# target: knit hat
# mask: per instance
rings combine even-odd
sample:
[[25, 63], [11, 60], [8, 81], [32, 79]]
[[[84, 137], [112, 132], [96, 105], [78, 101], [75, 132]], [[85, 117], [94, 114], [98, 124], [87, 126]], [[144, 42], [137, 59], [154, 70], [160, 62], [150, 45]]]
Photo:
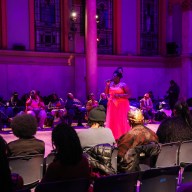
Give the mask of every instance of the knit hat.
[[92, 121], [99, 122], [104, 122], [106, 118], [105, 108], [101, 105], [99, 105], [99, 106], [92, 109], [89, 113], [88, 119]]
[[140, 109], [139, 109], [135, 107], [130, 107], [130, 110], [128, 114], [128, 118], [130, 121], [134, 121], [136, 123], [142, 123], [144, 119], [144, 117]]

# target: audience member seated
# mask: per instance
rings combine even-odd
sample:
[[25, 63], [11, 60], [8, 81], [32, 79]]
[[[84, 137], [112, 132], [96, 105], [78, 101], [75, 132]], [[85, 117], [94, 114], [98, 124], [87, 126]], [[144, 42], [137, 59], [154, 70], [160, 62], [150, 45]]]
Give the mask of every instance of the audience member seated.
[[107, 106], [108, 100], [107, 96], [104, 92], [100, 94], [99, 105], [103, 105], [105, 109], [106, 112], [107, 110]]
[[153, 122], [153, 115], [154, 117], [153, 112], [153, 104], [151, 98], [149, 97], [149, 93], [146, 93], [142, 99], [140, 101], [140, 109], [141, 109], [144, 116], [145, 121], [146, 120], [149, 120], [148, 124], [149, 123]]
[[77, 99], [73, 97], [75, 96], [71, 93], [68, 93], [67, 95], [67, 99], [65, 105], [65, 107], [67, 111], [67, 123], [70, 127], [72, 124], [72, 122], [75, 117], [77, 117], [78, 125], [79, 126], [83, 126], [82, 123], [82, 122], [84, 119], [86, 111], [85, 107], [83, 107], [82, 103]]
[[111, 145], [112, 145], [115, 143], [115, 139], [111, 130], [112, 129], [106, 128], [104, 127], [104, 123], [106, 118], [105, 109], [101, 104], [100, 106], [96, 107], [89, 112], [88, 120], [88, 124], [90, 127], [90, 128], [83, 130], [79, 132], [78, 133], [79, 138], [81, 143], [82, 148], [96, 146], [94, 145], [108, 143]]
[[72, 127], [64, 123], [60, 123], [62, 124], [59, 124], [53, 129], [52, 134], [52, 143], [55, 148], [56, 154], [54, 161], [50, 163], [44, 176], [41, 182], [45, 183], [46, 182], [60, 181], [65, 180], [82, 178], [86, 178], [90, 179], [90, 175], [91, 175], [89, 164], [87, 159], [84, 155], [83, 157], [83, 152], [80, 143], [80, 141], [76, 132]]
[[27, 99], [26, 104], [26, 108], [27, 114], [30, 114], [37, 118], [38, 126], [38, 127], [43, 128], [45, 122], [46, 116], [45, 105], [43, 101], [39, 95], [38, 95], [37, 91], [33, 90], [30, 93], [30, 97]]
[[51, 114], [54, 118], [54, 122], [61, 122], [61, 119], [62, 121], [65, 115], [66, 117], [67, 112], [64, 106], [64, 103], [61, 97], [60, 99], [57, 94], [53, 93], [51, 96], [51, 100], [48, 104], [48, 109], [51, 113]]
[[94, 108], [98, 106], [99, 104], [97, 100], [96, 101], [94, 93], [90, 93], [88, 99], [89, 97], [89, 99], [86, 104], [86, 109], [88, 113]]
[[22, 103], [18, 96], [18, 93], [16, 92], [14, 92], [11, 97], [8, 103], [9, 103], [9, 107], [11, 107], [12, 111], [12, 117], [13, 117], [20, 112], [25, 110], [25, 105], [22, 105]]
[[9, 169], [9, 164], [7, 155], [9, 150], [6, 141], [2, 138], [4, 137], [0, 136], [0, 191], [3, 192], [13, 192], [22, 188], [23, 186], [23, 179], [17, 174], [11, 174], [10, 167]]
[[159, 140], [160, 143], [167, 143], [180, 141], [191, 140], [192, 138], [192, 117], [189, 110], [188, 106], [186, 102], [182, 100], [179, 100], [175, 105], [174, 109], [173, 110], [173, 117], [168, 118], [161, 122], [161, 123], [158, 128], [157, 133]]
[[30, 93], [26, 93], [22, 95], [20, 101], [21, 101], [21, 105], [24, 106], [26, 106], [26, 102], [29, 97], [30, 97]]
[[131, 171], [135, 169], [133, 164], [132, 159], [128, 159], [128, 157], [126, 157], [126, 155], [129, 151], [130, 150], [138, 146], [149, 144], [152, 142], [157, 143], [158, 143], [158, 138], [156, 134], [151, 130], [145, 126], [144, 125], [144, 118], [142, 112], [138, 108], [132, 107], [131, 106], [128, 116], [129, 122], [132, 128], [130, 131], [120, 137], [117, 143], [118, 149], [118, 170], [121, 172], [125, 172], [131, 170]]
[[35, 117], [29, 114], [24, 114], [18, 115], [14, 117], [11, 123], [11, 126], [13, 133], [18, 139], [9, 143], [8, 144], [10, 151], [10, 156], [22, 156], [40, 154], [44, 154], [45, 149], [45, 145], [44, 141], [43, 141], [36, 139], [34, 135], [36, 134], [37, 128], [37, 123]]

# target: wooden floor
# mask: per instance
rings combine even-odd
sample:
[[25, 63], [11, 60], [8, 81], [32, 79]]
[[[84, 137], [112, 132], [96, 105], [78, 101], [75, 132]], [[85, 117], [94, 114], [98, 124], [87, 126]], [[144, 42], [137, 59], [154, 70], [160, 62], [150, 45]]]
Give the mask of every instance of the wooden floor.
[[[44, 141], [45, 143], [45, 157], [51, 152], [52, 148], [51, 135], [52, 129], [50, 128], [45, 128], [42, 130], [38, 130], [35, 137], [39, 139]], [[0, 132], [0, 135], [4, 137], [3, 138], [7, 141], [8, 144], [11, 141], [15, 140], [18, 138], [14, 136], [10, 128], [7, 128], [5, 129], [4, 130]], [[158, 123], [154, 124], [147, 124], [146, 126], [155, 132], [156, 132], [159, 125]], [[77, 132], [87, 128], [86, 124], [84, 124], [84, 127], [79, 127], [75, 125], [77, 124], [74, 124], [72, 125]]]

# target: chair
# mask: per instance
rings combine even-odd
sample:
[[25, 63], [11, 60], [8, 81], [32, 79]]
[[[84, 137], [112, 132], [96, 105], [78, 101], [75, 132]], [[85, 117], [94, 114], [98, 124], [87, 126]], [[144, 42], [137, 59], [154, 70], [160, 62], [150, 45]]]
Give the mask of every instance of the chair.
[[185, 166], [187, 167], [184, 167], [181, 178], [181, 183], [179, 184], [189, 183], [187, 182], [192, 182], [192, 164], [188, 164], [188, 165]]
[[19, 189], [21, 190], [16, 190], [16, 192], [31, 192], [31, 190], [29, 189]]
[[162, 144], [161, 146], [161, 150], [157, 158], [156, 165], [157, 169], [159, 167], [167, 167], [174, 166], [178, 165], [178, 157], [180, 146], [180, 142], [171, 142], [173, 143]]
[[179, 164], [184, 163], [192, 163], [192, 152], [191, 154], [192, 148], [192, 140], [188, 140], [190, 141], [185, 141], [181, 143], [179, 154]]
[[117, 160], [118, 148], [117, 147], [113, 149], [111, 157], [111, 164], [115, 171], [117, 172]]
[[132, 172], [134, 173], [119, 174], [110, 176], [102, 177], [98, 178], [95, 182], [93, 186], [94, 192], [134, 192], [136, 191], [138, 176], [139, 176], [139, 172]]
[[9, 159], [9, 163], [10, 169], [12, 173], [17, 173], [23, 178], [24, 182], [24, 187], [31, 188], [32, 188], [41, 180], [42, 176], [42, 172], [44, 156], [43, 154], [40, 154], [36, 155], [22, 156], [10, 157]]
[[150, 191], [157, 192], [174, 192], [176, 191], [177, 183], [177, 179], [180, 168], [179, 166], [174, 166], [176, 167], [158, 168], [147, 170], [141, 174], [140, 182], [141, 182], [140, 188], [140, 192], [146, 192]]
[[44, 175], [50, 163], [52, 163], [55, 157], [55, 152], [51, 152], [51, 154], [50, 152], [44, 160], [44, 161], [43, 173]]
[[62, 181], [53, 182], [43, 183], [39, 183], [37, 186], [35, 191], [40, 192], [87, 192], [90, 184], [90, 181], [88, 179], [82, 178], [84, 179], [77, 179]]

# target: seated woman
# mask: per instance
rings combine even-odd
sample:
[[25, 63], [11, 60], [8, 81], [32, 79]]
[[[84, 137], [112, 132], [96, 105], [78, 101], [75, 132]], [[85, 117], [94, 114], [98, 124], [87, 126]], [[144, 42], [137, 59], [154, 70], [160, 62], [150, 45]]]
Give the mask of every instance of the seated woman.
[[6, 142], [3, 138], [4, 137], [0, 136], [0, 191], [3, 192], [12, 192], [21, 189], [23, 186], [23, 179], [17, 174], [11, 174], [10, 167], [9, 169], [9, 164], [7, 155], [9, 148], [8, 150], [8, 146]]
[[36, 134], [37, 128], [37, 123], [35, 117], [31, 116], [33, 115], [25, 114], [18, 115], [14, 117], [11, 123], [11, 127], [14, 135], [20, 139], [18, 139], [9, 143], [8, 144], [10, 151], [10, 156], [23, 156], [27, 155], [44, 154], [45, 150], [45, 145], [44, 141], [36, 139], [34, 136]]
[[51, 114], [54, 118], [54, 122], [56, 121], [60, 122], [59, 121], [63, 119], [64, 116], [66, 116], [67, 112], [64, 106], [64, 101], [60, 98], [59, 98], [57, 94], [53, 93], [51, 96], [51, 100], [48, 104], [48, 109], [51, 113]]
[[37, 91], [33, 90], [30, 93], [30, 97], [27, 99], [26, 104], [26, 110], [27, 114], [30, 114], [37, 118], [39, 128], [43, 128], [46, 118], [45, 104], [44, 103], [41, 97], [39, 96]]
[[179, 100], [175, 105], [173, 111], [173, 117], [165, 119], [166, 120], [162, 121], [158, 128], [157, 133], [158, 138], [160, 143], [165, 143], [181, 141], [190, 140], [192, 139], [192, 117], [189, 110], [188, 106], [186, 102], [182, 100]]
[[75, 130], [70, 126], [64, 123], [60, 123], [62, 124], [59, 124], [53, 129], [52, 134], [52, 143], [55, 148], [56, 154], [54, 161], [49, 165], [45, 174], [41, 182], [49, 182], [65, 180], [82, 178], [86, 178], [90, 179], [90, 173], [91, 175], [89, 164], [87, 158], [83, 156], [83, 152], [80, 143], [79, 139]]
[[98, 106], [99, 104], [97, 100], [96, 101], [94, 93], [90, 93], [88, 97], [88, 100], [86, 104], [86, 109], [88, 113], [94, 108]]

